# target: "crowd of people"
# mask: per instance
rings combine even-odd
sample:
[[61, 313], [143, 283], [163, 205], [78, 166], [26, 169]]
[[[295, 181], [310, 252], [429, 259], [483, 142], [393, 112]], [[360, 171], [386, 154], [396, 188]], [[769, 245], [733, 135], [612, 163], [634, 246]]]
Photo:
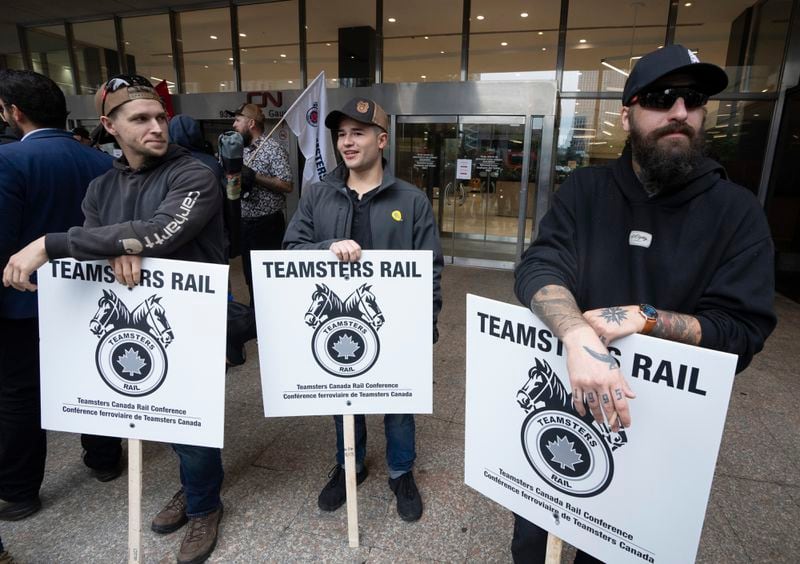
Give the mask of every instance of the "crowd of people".
[[[40, 426], [38, 333], [35, 270], [50, 259], [109, 260], [119, 283], [131, 286], [139, 281], [142, 256], [222, 263], [241, 252], [252, 305], [260, 297], [253, 295], [248, 253], [261, 249], [329, 249], [340, 261], [358, 261], [364, 249], [431, 250], [433, 257], [433, 336], [442, 304], [440, 281], [444, 263], [432, 206], [423, 192], [387, 171], [382, 155], [389, 141], [389, 118], [375, 100], [359, 96], [326, 116], [325, 125], [334, 133], [342, 164], [302, 193], [296, 213], [286, 224], [286, 194], [295, 189], [286, 152], [266, 135], [261, 108], [248, 103], [231, 112], [235, 137], [220, 142], [220, 159], [210, 155], [198, 123], [186, 115], [169, 118], [160, 96], [144, 77], [119, 75], [110, 79], [96, 92], [95, 105], [101, 124], [97, 131], [65, 130], [67, 111], [64, 95], [50, 79], [30, 71], [0, 71], [0, 113], [8, 128], [0, 152], [0, 262], [4, 282], [0, 294], [0, 521], [24, 519], [40, 510], [47, 437]], [[619, 369], [607, 359], [606, 345], [626, 335], [640, 333], [738, 354], [740, 372], [761, 348], [775, 325], [772, 240], [764, 215], [752, 193], [728, 180], [722, 167], [704, 156], [704, 125], [708, 98], [726, 88], [728, 78], [720, 67], [699, 62], [693, 52], [674, 44], [642, 57], [629, 76], [622, 97], [622, 125], [629, 134], [628, 146], [613, 165], [576, 170], [558, 192], [539, 229], [539, 237], [524, 254], [515, 271], [517, 296], [564, 342], [574, 409], [616, 429], [633, 425], [628, 405], [635, 397]], [[150, 523], [153, 532], [166, 535], [188, 525], [176, 561], [198, 563], [208, 558], [216, 545], [223, 508], [220, 492], [224, 476], [220, 449], [175, 444], [181, 486]], [[413, 414], [388, 414], [384, 420], [389, 481], [401, 520], [416, 521], [423, 516], [423, 500], [412, 474], [417, 451]], [[83, 435], [84, 463], [101, 483], [121, 475], [121, 442], [118, 438]], [[321, 511], [335, 511], [346, 502], [342, 417], [334, 417], [336, 461], [317, 500]], [[514, 562], [544, 562], [547, 531], [517, 515], [510, 549]], [[365, 420], [356, 416], [356, 471], [359, 484], [367, 478]], [[181, 228], [167, 237], [159, 237], [189, 192], [196, 201]], [[116, 160], [92, 147], [109, 135], [122, 153]], [[575, 562], [598, 561], [580, 550]], [[399, 209], [405, 223], [387, 220]], [[11, 562], [0, 542], [0, 562]], [[145, 246], [146, 237], [164, 243]]]

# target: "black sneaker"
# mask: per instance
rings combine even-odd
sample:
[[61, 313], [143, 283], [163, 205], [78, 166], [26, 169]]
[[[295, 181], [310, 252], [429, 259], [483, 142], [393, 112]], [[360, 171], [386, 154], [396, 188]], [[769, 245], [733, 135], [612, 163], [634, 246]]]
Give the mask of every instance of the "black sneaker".
[[397, 478], [388, 480], [389, 486], [395, 494], [397, 499], [397, 511], [401, 518], [405, 521], [411, 522], [420, 519], [423, 509], [422, 501], [411, 470]]
[[[319, 495], [318, 500], [318, 505], [321, 510], [326, 511], [334, 511], [343, 505], [346, 501], [346, 492], [345, 473], [344, 468], [337, 463], [330, 471], [328, 475], [330, 479]], [[357, 473], [356, 478], [357, 485], [361, 484], [368, 476], [368, 469], [365, 464], [363, 469]]]

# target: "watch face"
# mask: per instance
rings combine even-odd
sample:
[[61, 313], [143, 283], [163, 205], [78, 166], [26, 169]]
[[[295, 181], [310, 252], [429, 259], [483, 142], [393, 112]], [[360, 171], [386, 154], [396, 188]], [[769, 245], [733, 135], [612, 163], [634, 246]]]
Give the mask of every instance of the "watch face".
[[646, 304], [641, 304], [640, 307], [641, 312], [647, 317], [653, 319], [657, 318], [657, 310], [652, 305]]

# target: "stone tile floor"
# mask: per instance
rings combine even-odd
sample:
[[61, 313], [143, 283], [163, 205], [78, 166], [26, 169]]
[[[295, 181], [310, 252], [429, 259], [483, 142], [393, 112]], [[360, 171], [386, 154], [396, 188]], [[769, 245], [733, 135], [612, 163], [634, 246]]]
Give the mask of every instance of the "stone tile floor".
[[[224, 515], [219, 542], [210, 562], [508, 562], [512, 520], [508, 512], [463, 484], [465, 294], [469, 292], [514, 303], [511, 272], [448, 267], [443, 278], [445, 305], [440, 320], [440, 340], [434, 350], [434, 414], [417, 416], [418, 452], [415, 474], [426, 506], [420, 522], [406, 524], [396, 515], [394, 499], [387, 485], [381, 417], [368, 416], [370, 477], [359, 489], [361, 548], [348, 548], [345, 511], [322, 513], [315, 504], [333, 461], [334, 431], [330, 417], [264, 419], [255, 342], [248, 344], [248, 363], [227, 373]], [[736, 380], [698, 558], [703, 563], [796, 562], [800, 547], [800, 409], [800, 389], [795, 378], [800, 359], [800, 305], [778, 295], [779, 326], [764, 350]], [[47, 472], [41, 494], [44, 510], [21, 522], [0, 524], [3, 541], [20, 563], [57, 563], [124, 562], [127, 554], [127, 481], [123, 478], [103, 485], [90, 477], [82, 463], [79, 437], [64, 433], [49, 433]], [[178, 488], [177, 461], [167, 445], [146, 442], [143, 505], [145, 562], [173, 562], [183, 532], [161, 537], [149, 531], [149, 520]], [[236, 296], [245, 296], [238, 268], [231, 271]], [[570, 561], [574, 551], [566, 550], [563, 561]]]

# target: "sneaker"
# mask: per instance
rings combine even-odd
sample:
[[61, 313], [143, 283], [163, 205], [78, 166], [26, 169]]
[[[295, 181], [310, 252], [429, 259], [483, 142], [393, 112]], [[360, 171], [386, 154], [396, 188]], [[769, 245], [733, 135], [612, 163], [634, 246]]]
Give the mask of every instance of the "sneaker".
[[[328, 475], [330, 479], [319, 495], [318, 500], [318, 505], [321, 510], [326, 511], [334, 511], [343, 505], [346, 501], [346, 481], [344, 468], [337, 463], [331, 470]], [[361, 484], [368, 476], [368, 470], [365, 464], [362, 470], [356, 474], [356, 479], [357, 485]]]
[[405, 521], [411, 522], [420, 519], [423, 509], [421, 497], [413, 477], [413, 473], [410, 471], [397, 478], [388, 480], [389, 486], [395, 494], [397, 499], [397, 511], [401, 518]]
[[41, 499], [37, 496], [28, 500], [17, 502], [8, 502], [0, 503], [0, 521], [15, 521], [23, 519], [37, 512], [41, 509]]
[[178, 564], [199, 564], [206, 561], [215, 549], [217, 541], [219, 525], [223, 512], [222, 505], [216, 511], [201, 517], [192, 517], [189, 521], [187, 532], [181, 544], [177, 560]]
[[0, 564], [14, 564], [14, 561], [15, 562], [13, 558], [7, 551], [2, 551], [4, 552], [0, 552]]
[[159, 534], [166, 534], [171, 533], [177, 530], [187, 523], [188, 519], [186, 512], [186, 496], [181, 488], [156, 516], [153, 520], [151, 526], [151, 530]]

